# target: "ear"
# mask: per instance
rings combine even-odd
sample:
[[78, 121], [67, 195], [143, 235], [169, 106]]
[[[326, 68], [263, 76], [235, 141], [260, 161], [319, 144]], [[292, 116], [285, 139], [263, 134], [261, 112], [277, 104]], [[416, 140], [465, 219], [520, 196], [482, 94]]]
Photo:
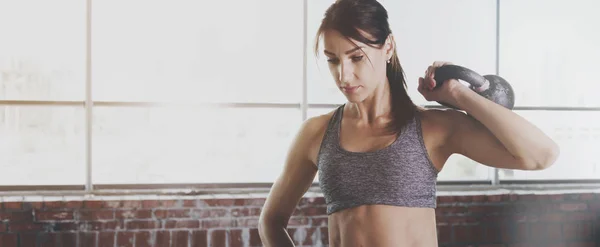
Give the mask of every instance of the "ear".
[[386, 39], [384, 46], [386, 61], [392, 58], [395, 48], [395, 43], [393, 35], [390, 33]]

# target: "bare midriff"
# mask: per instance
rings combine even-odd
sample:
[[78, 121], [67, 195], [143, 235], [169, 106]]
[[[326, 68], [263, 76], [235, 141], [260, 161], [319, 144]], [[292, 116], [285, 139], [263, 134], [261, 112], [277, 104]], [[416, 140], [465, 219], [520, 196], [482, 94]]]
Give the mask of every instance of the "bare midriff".
[[358, 207], [352, 208], [337, 212], [329, 216], [329, 247], [438, 247], [436, 226], [435, 211], [433, 208], [412, 208], [383, 205], [366, 205]]

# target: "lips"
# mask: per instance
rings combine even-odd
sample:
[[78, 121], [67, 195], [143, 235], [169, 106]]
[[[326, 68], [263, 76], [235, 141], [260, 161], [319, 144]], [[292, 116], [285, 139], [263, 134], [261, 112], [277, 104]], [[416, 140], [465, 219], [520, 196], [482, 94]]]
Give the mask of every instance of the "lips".
[[351, 87], [347, 86], [348, 87], [342, 87], [342, 90], [345, 92], [349, 93], [353, 93], [357, 91], [361, 86], [355, 86]]

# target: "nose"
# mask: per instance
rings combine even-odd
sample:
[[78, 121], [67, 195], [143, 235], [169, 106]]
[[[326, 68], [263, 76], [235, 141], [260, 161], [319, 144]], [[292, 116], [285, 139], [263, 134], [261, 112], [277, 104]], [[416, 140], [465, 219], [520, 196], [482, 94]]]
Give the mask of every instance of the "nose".
[[347, 83], [351, 81], [354, 75], [353, 72], [353, 67], [351, 63], [343, 62], [338, 66], [338, 76], [339, 81], [343, 84]]

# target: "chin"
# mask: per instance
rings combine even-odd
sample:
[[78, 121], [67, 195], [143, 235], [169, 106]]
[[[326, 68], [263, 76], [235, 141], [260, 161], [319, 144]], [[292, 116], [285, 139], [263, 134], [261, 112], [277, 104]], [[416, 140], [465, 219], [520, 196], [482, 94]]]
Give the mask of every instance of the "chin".
[[345, 95], [349, 103], [359, 103], [364, 101], [365, 99], [365, 97], [359, 94], [357, 95]]

